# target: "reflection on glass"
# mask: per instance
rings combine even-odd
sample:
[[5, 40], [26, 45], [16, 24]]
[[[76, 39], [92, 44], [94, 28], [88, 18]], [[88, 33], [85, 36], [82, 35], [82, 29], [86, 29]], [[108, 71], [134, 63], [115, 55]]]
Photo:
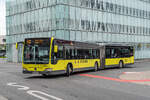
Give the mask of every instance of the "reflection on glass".
[[50, 46], [49, 48], [50, 44], [47, 40], [47, 43], [45, 43], [45, 41], [41, 43], [42, 42], [38, 43], [37, 43], [36, 39], [33, 43], [33, 40], [31, 44], [27, 44], [29, 43], [27, 41], [26, 44], [24, 48], [24, 63], [31, 64], [48, 64], [49, 62], [49, 56]]

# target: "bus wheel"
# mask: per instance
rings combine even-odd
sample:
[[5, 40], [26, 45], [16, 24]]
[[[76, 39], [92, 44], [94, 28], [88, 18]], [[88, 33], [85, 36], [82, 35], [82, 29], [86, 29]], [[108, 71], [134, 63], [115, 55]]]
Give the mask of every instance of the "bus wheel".
[[98, 69], [98, 63], [96, 62], [94, 66], [94, 70], [95, 72], [98, 71], [99, 67]]
[[119, 64], [119, 68], [123, 68], [124, 66], [123, 61], [120, 61]]
[[68, 64], [67, 67], [66, 72], [66, 76], [68, 76], [69, 77], [73, 71], [72, 72], [71, 64]]

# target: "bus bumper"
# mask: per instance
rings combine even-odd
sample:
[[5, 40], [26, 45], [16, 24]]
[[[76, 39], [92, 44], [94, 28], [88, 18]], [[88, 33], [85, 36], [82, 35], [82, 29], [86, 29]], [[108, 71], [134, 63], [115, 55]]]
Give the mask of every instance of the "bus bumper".
[[33, 71], [23, 70], [23, 74], [43, 74], [50, 75], [63, 74], [67, 72], [64, 70], [52, 71]]

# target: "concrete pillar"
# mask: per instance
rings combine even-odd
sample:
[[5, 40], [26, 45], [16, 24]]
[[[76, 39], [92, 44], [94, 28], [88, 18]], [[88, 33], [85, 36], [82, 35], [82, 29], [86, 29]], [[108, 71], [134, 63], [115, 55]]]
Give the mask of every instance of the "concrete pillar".
[[13, 44], [12, 47], [12, 62], [13, 62], [17, 63], [18, 61], [18, 50], [16, 48], [16, 44]]

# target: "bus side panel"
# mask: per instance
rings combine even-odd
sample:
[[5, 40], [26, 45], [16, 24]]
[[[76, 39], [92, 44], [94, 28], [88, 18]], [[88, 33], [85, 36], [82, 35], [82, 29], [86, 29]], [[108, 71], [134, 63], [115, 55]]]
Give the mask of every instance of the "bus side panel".
[[109, 59], [105, 59], [105, 65], [108, 66], [114, 65], [118, 65], [120, 60], [122, 59], [118, 58], [111, 58]]
[[105, 59], [105, 65], [108, 66], [115, 65], [119, 65], [119, 62], [122, 61], [123, 61], [124, 64], [134, 64], [134, 57], [130, 57], [128, 58], [115, 58]]
[[125, 65], [126, 64], [134, 64], [134, 56], [131, 56], [133, 57], [125, 58], [123, 60]]
[[65, 64], [65, 60], [58, 60], [57, 64], [51, 64], [50, 69], [51, 67], [53, 71], [58, 71], [65, 70], [65, 69], [67, 65]]
[[81, 59], [83, 60], [79, 60], [79, 68], [93, 67], [94, 67], [96, 61], [98, 64], [99, 66], [100, 64], [100, 60], [98, 59]]
[[72, 64], [72, 67], [75, 68], [79, 68], [79, 60], [58, 60], [57, 64], [53, 65], [54, 64], [51, 65], [53, 69], [53, 71], [64, 70], [68, 69], [67, 68], [67, 65], [70, 64]]
[[65, 60], [65, 65], [67, 66], [68, 63], [71, 63], [72, 64], [74, 69], [86, 68], [90, 67], [94, 67], [96, 61], [97, 62], [99, 67], [100, 65], [100, 59], [77, 59], [75, 60]]
[[52, 65], [53, 67], [52, 66], [53, 70], [53, 71], [62, 70], [66, 70], [68, 64], [72, 64], [73, 69], [78, 69], [83, 68], [94, 67], [96, 61], [97, 62], [99, 67], [100, 65], [100, 59], [92, 59], [94, 60], [90, 59], [77, 59], [75, 60], [59, 60], [56, 65]]
[[100, 59], [94, 59], [92, 60], [91, 61], [91, 62], [90, 66], [93, 67], [94, 67], [94, 66], [97, 61], [99, 67], [100, 65]]
[[79, 60], [77, 59], [73, 59], [75, 60], [65, 60], [65, 71], [66, 69], [68, 64], [72, 64], [73, 69], [78, 68], [79, 64]]
[[131, 64], [132, 64], [136, 63], [134, 61], [134, 56], [132, 56], [131, 59]]

